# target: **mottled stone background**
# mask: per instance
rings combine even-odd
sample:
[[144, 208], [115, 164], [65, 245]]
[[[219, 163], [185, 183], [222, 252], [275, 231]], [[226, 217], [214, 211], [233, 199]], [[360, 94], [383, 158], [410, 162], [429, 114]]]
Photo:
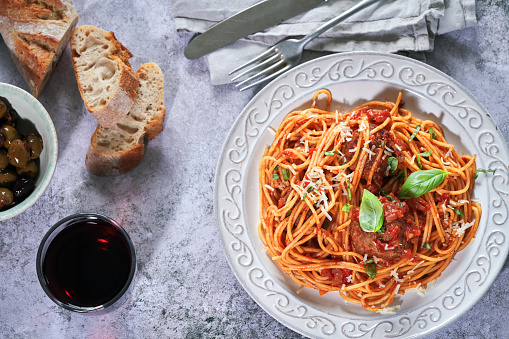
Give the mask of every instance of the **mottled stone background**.
[[[234, 277], [223, 253], [213, 215], [213, 178], [221, 147], [233, 122], [256, 91], [237, 92], [232, 85], [210, 86], [206, 65], [201, 60], [189, 61], [183, 55], [183, 50], [191, 36], [174, 32], [169, 1], [115, 1], [89, 0], [75, 1], [80, 17], [79, 24], [91, 24], [115, 32], [117, 38], [135, 55], [131, 62], [135, 69], [149, 60], [158, 63], [165, 74], [167, 119], [164, 132], [149, 144], [142, 165], [121, 177], [99, 178], [87, 173], [84, 161], [90, 138], [96, 126], [95, 120], [84, 108], [73, 74], [69, 49], [65, 53], [40, 100], [52, 117], [59, 137], [59, 158], [54, 177], [44, 196], [23, 215], [0, 223], [0, 337], [7, 338], [254, 338], [297, 338], [301, 336], [282, 325], [261, 309], [248, 295]], [[36, 279], [35, 258], [39, 242], [50, 226], [60, 219], [75, 212], [95, 212], [107, 215], [123, 224], [135, 243], [138, 259], [138, 270], [130, 299], [119, 309], [103, 315], [81, 315], [60, 309], [44, 293]], [[502, 0], [480, 0], [477, 6], [479, 23], [476, 27], [437, 37], [435, 51], [427, 55], [428, 63], [450, 75], [472, 92], [491, 114], [508, 141], [509, 137], [509, 57], [509, 4]], [[509, 260], [487, 294], [469, 312], [429, 338], [507, 338], [509, 334], [508, 308], [509, 302]], [[27, 88], [2, 41], [0, 45], [0, 81]]]

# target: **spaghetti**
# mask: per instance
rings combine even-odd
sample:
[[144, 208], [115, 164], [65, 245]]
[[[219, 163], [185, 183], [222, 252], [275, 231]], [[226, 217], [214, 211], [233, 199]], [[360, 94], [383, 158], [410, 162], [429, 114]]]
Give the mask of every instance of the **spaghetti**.
[[[445, 139], [442, 128], [433, 121], [416, 119], [404, 106], [400, 93], [395, 103], [375, 101], [365, 103], [343, 114], [329, 111], [333, 95], [327, 90], [323, 89], [314, 94], [312, 108], [288, 114], [277, 130], [274, 142], [266, 150], [259, 164], [260, 210], [259, 235], [268, 253], [281, 269], [301, 286], [317, 289], [321, 294], [337, 290], [343, 298], [373, 311], [387, 311], [396, 294], [402, 295], [408, 290], [416, 289], [421, 292], [443, 272], [458, 251], [462, 250], [473, 240], [481, 215], [480, 205], [471, 199], [476, 169], [475, 156], [460, 156]], [[316, 103], [320, 95], [327, 95], [327, 106], [325, 110], [319, 109]]]

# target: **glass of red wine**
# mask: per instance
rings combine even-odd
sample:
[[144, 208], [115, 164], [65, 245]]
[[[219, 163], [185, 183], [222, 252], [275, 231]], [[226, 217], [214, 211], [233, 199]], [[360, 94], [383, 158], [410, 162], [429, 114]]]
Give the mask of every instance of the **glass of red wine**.
[[45, 235], [39, 247], [37, 255], [37, 274], [42, 287], [48, 296], [61, 307], [72, 311], [84, 313], [101, 310], [113, 306], [118, 305], [125, 301], [123, 297], [131, 284], [136, 268], [136, 260], [134, 247], [127, 233], [118, 223], [107, 217], [97, 214], [85, 214], [81, 213], [69, 216], [56, 223]]

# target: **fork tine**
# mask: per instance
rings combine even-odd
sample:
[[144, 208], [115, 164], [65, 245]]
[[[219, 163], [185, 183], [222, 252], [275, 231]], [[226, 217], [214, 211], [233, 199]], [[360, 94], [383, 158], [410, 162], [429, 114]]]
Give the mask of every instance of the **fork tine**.
[[258, 85], [262, 83], [270, 80], [278, 76], [283, 73], [291, 67], [290, 65], [287, 65], [281, 69], [267, 77], [258, 80], [244, 87], [240, 88], [239, 87], [251, 80], [257, 78], [262, 75], [269, 73], [272, 69], [277, 68], [276, 66], [280, 66], [284, 63], [284, 59], [279, 62], [272, 67], [271, 68], [257, 74], [247, 79], [242, 82], [235, 85], [236, 88], [239, 88], [239, 91], [243, 91], [254, 86]]
[[261, 71], [250, 76], [246, 79], [236, 84], [236, 87], [239, 87], [253, 80], [269, 73], [281, 66], [284, 65], [285, 61], [281, 59], [281, 60], [274, 64], [266, 68]]
[[263, 70], [263, 68], [272, 64], [282, 57], [277, 53], [272, 56], [266, 59], [262, 62], [248, 69], [237, 75], [233, 78], [230, 80], [233, 82], [247, 74], [255, 72], [259, 70]]
[[272, 47], [263, 53], [254, 58], [250, 60], [228, 73], [228, 75], [231, 75], [244, 68], [261, 60], [262, 60], [271, 54], [271, 53], [276, 52], [276, 48], [274, 46]]

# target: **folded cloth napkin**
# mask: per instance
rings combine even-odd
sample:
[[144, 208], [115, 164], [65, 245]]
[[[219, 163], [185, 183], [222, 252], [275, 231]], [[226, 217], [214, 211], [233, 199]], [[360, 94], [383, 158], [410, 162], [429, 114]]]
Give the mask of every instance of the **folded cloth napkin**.
[[[408, 52], [415, 55], [433, 50], [435, 35], [441, 34], [475, 25], [477, 21], [475, 14], [475, 0], [383, 0], [368, 7], [316, 38], [307, 45], [305, 49], [317, 52], [308, 54], [308, 59], [322, 53], [353, 51], [376, 51], [392, 53], [399, 52]], [[265, 50], [285, 37], [305, 35], [318, 27], [324, 22], [336, 16], [356, 4], [359, 0], [330, 0], [322, 5], [280, 24], [242, 39], [205, 56], [209, 68], [212, 85], [230, 82], [229, 71]], [[258, 0], [178, 0], [172, 0], [175, 27], [177, 31], [201, 33], [217, 23], [260, 1]]]

